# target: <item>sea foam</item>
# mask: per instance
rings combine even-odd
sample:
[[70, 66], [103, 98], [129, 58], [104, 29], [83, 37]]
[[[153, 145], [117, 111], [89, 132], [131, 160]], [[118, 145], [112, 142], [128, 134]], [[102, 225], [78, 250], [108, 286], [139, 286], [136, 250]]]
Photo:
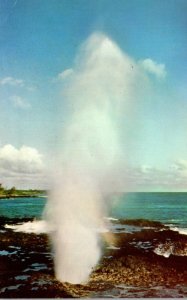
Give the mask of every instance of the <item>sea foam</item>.
[[11, 229], [16, 232], [32, 233], [39, 234], [44, 233], [48, 233], [53, 230], [49, 227], [49, 226], [45, 220], [33, 220], [35, 221], [30, 221], [19, 224], [15, 224], [11, 225], [7, 224], [4, 226], [6, 229]]
[[175, 231], [176, 231], [180, 234], [185, 235], [187, 235], [187, 228], [173, 227], [171, 225], [170, 230]]

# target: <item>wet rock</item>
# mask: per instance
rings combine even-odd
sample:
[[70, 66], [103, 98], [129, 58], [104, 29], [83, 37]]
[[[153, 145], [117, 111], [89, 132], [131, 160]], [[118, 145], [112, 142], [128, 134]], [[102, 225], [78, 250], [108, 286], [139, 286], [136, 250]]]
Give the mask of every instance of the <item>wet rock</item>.
[[[111, 295], [115, 295], [120, 297], [124, 296], [133, 297], [158, 296], [161, 290], [167, 290], [166, 296], [172, 296], [178, 288], [181, 296], [187, 296], [187, 292], [184, 287], [187, 283], [187, 273], [186, 268], [187, 262], [187, 258], [172, 255], [167, 258], [158, 255], [153, 252], [151, 248], [146, 251], [139, 246], [137, 247], [139, 241], [150, 241], [156, 245], [157, 240], [165, 242], [167, 239], [165, 231], [170, 235], [170, 240], [174, 240], [178, 248], [186, 242], [185, 235], [181, 243], [177, 232], [172, 233], [167, 230], [158, 232], [154, 232], [150, 229], [140, 233], [128, 234], [116, 233], [116, 242], [121, 248], [117, 250], [107, 249], [98, 265], [93, 271], [87, 284], [81, 285], [74, 285], [66, 283], [60, 283], [55, 279], [54, 274], [53, 258], [50, 252], [50, 243], [46, 235], [42, 234], [32, 234], [16, 233], [10, 230], [6, 230], [6, 233], [0, 231], [0, 239], [1, 241], [0, 250], [9, 252], [8, 256], [0, 256], [0, 298], [52, 298], [91, 297]], [[0, 219], [1, 228], [8, 221]], [[154, 226], [160, 227], [159, 223]], [[9, 246], [18, 247], [14, 249]], [[24, 275], [24, 279], [19, 279]]]

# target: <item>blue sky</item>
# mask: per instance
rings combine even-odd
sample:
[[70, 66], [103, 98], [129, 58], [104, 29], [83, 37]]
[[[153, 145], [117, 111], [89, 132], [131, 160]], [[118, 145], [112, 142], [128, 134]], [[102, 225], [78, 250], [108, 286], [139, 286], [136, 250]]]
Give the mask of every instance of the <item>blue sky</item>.
[[[81, 45], [93, 32], [101, 31], [118, 45], [120, 49], [134, 59], [137, 63], [150, 59], [157, 67], [163, 65], [165, 74], [161, 77], [148, 69], [149, 91], [141, 101], [137, 101], [133, 110], [134, 127], [128, 135], [127, 142], [133, 154], [128, 158], [133, 172], [137, 189], [144, 190], [150, 189], [155, 190], [186, 190], [187, 184], [187, 124], [186, 120], [187, 108], [187, 90], [186, 86], [187, 74], [187, 38], [186, 34], [187, 18], [186, 14], [187, 4], [186, 0], [63, 0], [0, 0], [0, 102], [1, 106], [0, 115], [0, 164], [2, 181], [7, 185], [16, 184], [24, 187], [38, 185], [45, 186], [42, 173], [39, 180], [34, 179], [40, 172], [44, 164], [47, 169], [47, 162], [55, 160], [54, 154], [58, 143], [57, 132], [62, 127], [67, 112], [64, 104], [62, 95], [64, 84], [58, 80], [59, 74], [68, 69], [72, 69]], [[19, 154], [35, 148], [36, 152], [29, 152], [32, 157], [24, 160], [24, 164], [28, 161], [28, 178], [24, 180], [21, 172]], [[140, 172], [141, 179], [145, 175], [152, 179], [151, 184], [145, 180], [142, 184], [138, 181], [136, 172]], [[41, 166], [34, 171], [29, 165], [31, 161]], [[14, 157], [14, 170], [10, 168], [11, 157]], [[11, 151], [6, 145], [13, 146]], [[23, 145], [27, 146], [26, 150], [22, 149]], [[160, 180], [154, 178], [160, 176]], [[165, 179], [167, 183], [163, 184]]]

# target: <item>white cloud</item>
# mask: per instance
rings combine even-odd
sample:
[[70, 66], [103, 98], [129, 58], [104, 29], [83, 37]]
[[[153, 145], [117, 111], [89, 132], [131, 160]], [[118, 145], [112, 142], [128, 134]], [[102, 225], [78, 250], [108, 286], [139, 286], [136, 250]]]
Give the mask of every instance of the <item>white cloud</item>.
[[31, 92], [33, 92], [37, 90], [37, 87], [35, 85], [31, 85], [27, 87], [27, 90]]
[[58, 79], [63, 80], [67, 78], [73, 74], [74, 72], [72, 68], [68, 68], [70, 69], [67, 69], [58, 74]]
[[49, 175], [46, 171], [46, 167], [43, 161], [43, 155], [35, 148], [30, 147], [26, 146], [23, 146], [19, 149], [10, 144], [0, 147], [0, 173], [1, 183], [5, 186], [9, 187], [14, 186], [17, 188], [26, 189], [31, 188], [48, 189], [50, 185]]
[[21, 174], [35, 174], [40, 172], [43, 170], [44, 166], [42, 159], [42, 155], [39, 153], [37, 149], [26, 146], [22, 146], [20, 149], [16, 149], [13, 145], [8, 144], [0, 148], [0, 172], [3, 172], [10, 175]]
[[115, 172], [115, 177], [117, 178], [117, 182], [113, 181], [109, 184], [113, 184], [115, 183], [119, 191], [158, 191], [156, 190], [163, 191], [176, 191], [187, 190], [187, 160], [180, 160], [175, 163], [168, 166], [164, 168], [157, 168], [153, 166], [145, 165], [141, 165], [136, 167], [128, 166], [120, 166]]
[[[127, 177], [131, 178], [134, 187], [135, 186], [144, 187], [144, 189], [151, 188], [154, 190], [156, 188], [160, 188], [170, 190], [175, 190], [187, 188], [187, 161], [178, 161], [177, 163], [173, 164], [167, 168], [163, 169], [153, 168], [155, 167], [142, 166], [138, 168], [135, 169], [131, 168], [129, 174], [127, 174]], [[130, 174], [131, 176], [128, 175]]]
[[171, 166], [171, 169], [177, 172], [182, 173], [186, 173], [187, 175], [187, 160], [179, 159]]
[[156, 76], [156, 77], [161, 79], [166, 77], [167, 72], [166, 71], [165, 65], [163, 64], [159, 64], [153, 60], [149, 58], [145, 59], [140, 61], [140, 65], [144, 68], [145, 71], [152, 74]]
[[31, 104], [26, 100], [19, 96], [15, 95], [11, 97], [12, 103], [13, 101], [14, 106], [22, 109], [27, 109], [31, 108]]
[[0, 80], [0, 84], [4, 86], [4, 85], [17, 86], [22, 86], [20, 87], [24, 86], [24, 81], [22, 79], [18, 79], [11, 77], [6, 77]]
[[29, 83], [27, 84], [24, 80], [20, 79], [17, 79], [13, 77], [9, 76], [6, 77], [1, 79], [0, 80], [0, 85], [3, 86], [7, 86], [18, 87], [25, 88], [27, 90], [32, 92], [36, 90], [37, 89], [36, 85], [32, 84], [33, 83], [29, 84]]

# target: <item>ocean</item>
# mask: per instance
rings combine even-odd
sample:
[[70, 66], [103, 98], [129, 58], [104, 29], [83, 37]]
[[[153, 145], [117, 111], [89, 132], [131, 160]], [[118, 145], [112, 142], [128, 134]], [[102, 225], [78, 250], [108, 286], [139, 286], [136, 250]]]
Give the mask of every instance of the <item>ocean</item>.
[[30, 218], [40, 218], [42, 217], [42, 213], [45, 206], [46, 200], [47, 199], [43, 197], [27, 198], [21, 197], [23, 198], [17, 198], [1, 199], [0, 202], [0, 216], [10, 218], [25, 218], [23, 217]]
[[[90, 286], [82, 289], [78, 285], [75, 296], [104, 297], [164, 297], [182, 297], [187, 296], [187, 274], [185, 266], [187, 262], [187, 193], [129, 193], [125, 194], [117, 194], [107, 199], [109, 208], [105, 219], [108, 224], [108, 231], [115, 235], [116, 244], [106, 245], [100, 265], [91, 281]], [[71, 297], [75, 291], [76, 287], [71, 292], [69, 286], [58, 286], [54, 278], [53, 257], [45, 235], [48, 231], [46, 224], [42, 219], [43, 212], [47, 199], [43, 197], [37, 198], [0, 199], [0, 297], [6, 297], [11, 298], [28, 296], [32, 298], [49, 297]]]
[[150, 220], [159, 221], [166, 225], [170, 224], [177, 227], [182, 228], [187, 228], [187, 193], [162, 193], [158, 192], [152, 193], [145, 193], [132, 193], [117, 195], [112, 197], [110, 215], [117, 218], [128, 219], [146, 219]]
[[[120, 194], [113, 196], [109, 199], [106, 199], [109, 203], [110, 208], [108, 212], [108, 217], [126, 219], [146, 219], [154, 221], [159, 221], [164, 224], [186, 229], [187, 227], [187, 193], [145, 193], [134, 193]], [[43, 197], [39, 198], [30, 198], [0, 199], [0, 215], [5, 217], [12, 218], [22, 218], [27, 217], [42, 218], [42, 213], [46, 202], [46, 198]]]

